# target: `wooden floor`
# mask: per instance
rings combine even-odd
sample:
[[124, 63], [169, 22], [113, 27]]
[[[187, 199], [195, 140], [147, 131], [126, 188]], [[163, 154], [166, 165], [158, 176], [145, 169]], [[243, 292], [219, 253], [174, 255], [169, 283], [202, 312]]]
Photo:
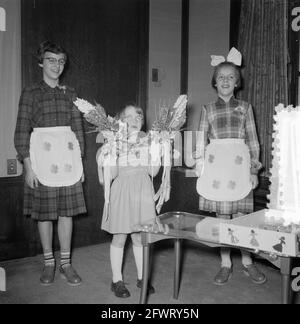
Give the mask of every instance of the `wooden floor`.
[[[174, 256], [171, 241], [154, 245], [152, 253], [152, 283], [156, 290], [155, 294], [149, 296], [148, 304], [279, 304], [281, 300], [281, 279], [279, 271], [273, 266], [263, 260], [256, 260], [257, 265], [268, 276], [268, 281], [263, 285], [254, 285], [242, 272], [240, 255], [238, 251], [233, 253], [234, 272], [229, 284], [220, 287], [213, 284], [213, 279], [219, 267], [219, 258], [217, 249], [205, 248], [195, 244], [185, 243], [184, 248], [184, 256], [182, 262], [182, 272], [179, 296], [177, 300], [173, 299], [173, 272]], [[39, 277], [42, 264], [42, 256], [15, 260], [0, 263], [0, 266], [6, 270], [7, 278], [7, 292], [0, 292], [0, 304], [82, 304], [138, 304], [140, 289], [136, 287], [136, 270], [131, 245], [127, 246], [124, 262], [124, 280], [131, 293], [131, 297], [124, 299], [116, 298], [110, 290], [111, 274], [109, 255], [109, 243], [96, 245], [75, 249], [73, 256], [73, 264], [84, 281], [80, 287], [69, 287], [57, 272], [54, 284], [48, 287], [40, 286]], [[300, 303], [299, 294], [294, 294], [294, 303]]]

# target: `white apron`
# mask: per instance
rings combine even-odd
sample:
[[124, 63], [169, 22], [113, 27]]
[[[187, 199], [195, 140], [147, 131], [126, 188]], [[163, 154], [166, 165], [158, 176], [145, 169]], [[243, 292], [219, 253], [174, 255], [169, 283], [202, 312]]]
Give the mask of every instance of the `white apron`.
[[65, 127], [54, 127], [34, 128], [30, 141], [30, 158], [33, 170], [41, 184], [51, 187], [56, 187], [69, 186], [73, 185], [80, 180], [83, 173], [83, 169], [81, 157], [80, 146], [75, 134], [68, 125]]
[[246, 197], [252, 189], [252, 185], [250, 179], [250, 156], [248, 146], [245, 144], [243, 139], [216, 139], [210, 141], [206, 148], [202, 175], [197, 179], [197, 192], [206, 199], [216, 201], [235, 201], [240, 200]]

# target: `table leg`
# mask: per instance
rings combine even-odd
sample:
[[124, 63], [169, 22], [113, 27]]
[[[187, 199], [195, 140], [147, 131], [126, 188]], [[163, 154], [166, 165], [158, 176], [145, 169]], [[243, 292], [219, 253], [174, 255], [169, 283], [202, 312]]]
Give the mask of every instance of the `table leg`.
[[179, 239], [175, 239], [174, 247], [175, 251], [175, 264], [174, 283], [174, 288], [173, 295], [174, 299], [178, 299], [179, 290], [180, 274], [180, 270], [181, 252], [181, 240]]
[[144, 245], [143, 246], [143, 282], [140, 295], [140, 304], [145, 304], [146, 302], [149, 275], [149, 260], [150, 254], [149, 252], [150, 248], [150, 244], [146, 244]]
[[6, 291], [6, 273], [4, 268], [0, 267], [0, 291]]
[[290, 304], [291, 302], [291, 280], [290, 276], [291, 272], [291, 264], [292, 259], [289, 257], [282, 257], [281, 260], [281, 265], [280, 267], [282, 279], [282, 304]]

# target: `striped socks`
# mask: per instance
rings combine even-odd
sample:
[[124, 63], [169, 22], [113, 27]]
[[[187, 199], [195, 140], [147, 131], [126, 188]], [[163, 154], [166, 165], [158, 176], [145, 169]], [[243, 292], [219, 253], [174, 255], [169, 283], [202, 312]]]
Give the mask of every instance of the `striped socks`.
[[60, 254], [60, 266], [63, 267], [70, 265], [71, 261], [71, 252], [69, 251], [61, 251]]
[[54, 256], [52, 251], [48, 252], [45, 252], [44, 255], [44, 262], [45, 266], [54, 266], [55, 262]]
[[[61, 251], [60, 256], [60, 266], [64, 267], [65, 266], [70, 265], [71, 261], [71, 252], [69, 251]], [[55, 265], [55, 261], [54, 256], [52, 251], [48, 252], [45, 252], [44, 255], [44, 262], [45, 266], [53, 266]]]

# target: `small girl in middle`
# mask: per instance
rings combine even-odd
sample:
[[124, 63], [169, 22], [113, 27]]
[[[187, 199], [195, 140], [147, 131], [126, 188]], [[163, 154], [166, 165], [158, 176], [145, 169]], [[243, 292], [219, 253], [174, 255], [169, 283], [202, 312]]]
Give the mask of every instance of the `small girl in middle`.
[[[142, 288], [143, 249], [141, 242], [141, 234], [139, 231], [139, 225], [158, 222], [155, 209], [153, 185], [149, 175], [154, 176], [158, 173], [160, 166], [160, 162], [150, 165], [143, 156], [149, 157], [149, 148], [147, 141], [143, 141], [143, 135], [146, 135], [141, 131], [144, 121], [144, 117], [143, 110], [134, 104], [127, 105], [120, 113], [119, 117], [121, 121], [127, 123], [127, 132], [128, 136], [125, 145], [125, 149], [119, 151], [115, 166], [110, 166], [111, 179], [114, 179], [111, 185], [108, 212], [108, 216], [102, 218], [102, 229], [114, 235], [110, 247], [110, 257], [112, 272], [112, 277], [111, 289], [117, 297], [125, 298], [131, 296], [124, 283], [122, 273], [122, 267], [124, 248], [128, 235], [130, 234], [132, 242], [134, 256], [137, 269], [137, 287]], [[154, 293], [154, 289], [149, 283], [148, 288], [148, 293]]]

